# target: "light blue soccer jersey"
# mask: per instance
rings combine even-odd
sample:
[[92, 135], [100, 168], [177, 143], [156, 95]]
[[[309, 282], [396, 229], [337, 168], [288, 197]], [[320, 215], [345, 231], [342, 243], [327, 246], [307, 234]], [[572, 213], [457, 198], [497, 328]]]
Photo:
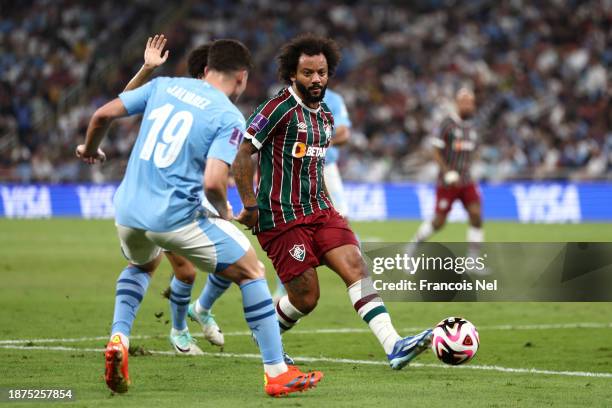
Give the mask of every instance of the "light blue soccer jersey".
[[[334, 120], [334, 125], [337, 129], [338, 126], [344, 126], [351, 127], [351, 121], [343, 98], [340, 94], [327, 88], [323, 101], [328, 106], [332, 113]], [[339, 155], [339, 151], [337, 147], [330, 147], [327, 151], [325, 160], [327, 164], [335, 163], [338, 159]]]
[[235, 157], [245, 129], [245, 118], [226, 95], [207, 83], [198, 79], [160, 77], [135, 90], [122, 93], [119, 97], [130, 115], [143, 113], [142, 122], [138, 136], [131, 153], [125, 175], [114, 197], [115, 213], [117, 223], [124, 226], [159, 232], [172, 231], [191, 222], [201, 214], [201, 204], [203, 193], [203, 174], [207, 158], [217, 158], [231, 165]]

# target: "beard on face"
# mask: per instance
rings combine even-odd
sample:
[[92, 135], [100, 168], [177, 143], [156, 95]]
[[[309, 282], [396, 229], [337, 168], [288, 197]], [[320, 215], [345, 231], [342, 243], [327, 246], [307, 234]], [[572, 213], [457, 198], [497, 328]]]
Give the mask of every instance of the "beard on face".
[[[314, 85], [308, 88], [300, 82], [296, 80], [295, 83], [298, 90], [303, 97], [305, 103], [317, 103], [322, 101], [324, 97], [327, 86]], [[320, 92], [318, 96], [312, 95], [312, 91], [316, 89], [320, 89]]]
[[469, 111], [460, 111], [459, 113], [459, 117], [460, 115], [461, 119], [466, 120], [470, 119], [474, 116], [474, 112], [471, 110]]

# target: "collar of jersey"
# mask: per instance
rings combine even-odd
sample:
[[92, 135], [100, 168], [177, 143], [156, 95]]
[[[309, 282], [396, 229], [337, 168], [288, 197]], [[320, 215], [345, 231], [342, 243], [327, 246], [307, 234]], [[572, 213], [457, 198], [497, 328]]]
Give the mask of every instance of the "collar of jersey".
[[295, 92], [292, 86], [289, 86], [288, 89], [291, 94], [303, 108], [313, 113], [318, 113], [321, 108], [321, 103], [317, 109], [313, 109], [307, 106]]

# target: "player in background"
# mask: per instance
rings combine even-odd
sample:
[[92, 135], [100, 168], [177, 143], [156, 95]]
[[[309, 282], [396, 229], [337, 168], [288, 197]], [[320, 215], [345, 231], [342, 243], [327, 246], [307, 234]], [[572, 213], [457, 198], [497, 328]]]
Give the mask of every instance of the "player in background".
[[[325, 157], [324, 178], [326, 187], [334, 207], [339, 214], [346, 218], [348, 214], [348, 205], [346, 201], [342, 179], [337, 164], [340, 152], [338, 147], [347, 143], [350, 137], [351, 123], [347, 107], [341, 94], [328, 88], [325, 93], [323, 101], [331, 111], [334, 121], [334, 133]], [[273, 298], [276, 304], [287, 293], [277, 274], [276, 283], [276, 288], [273, 294]]]
[[[169, 287], [163, 294], [169, 299], [173, 327], [170, 336], [170, 342], [176, 352], [183, 355], [203, 354], [188, 331], [186, 320], [187, 314], [200, 324], [205, 339], [214, 345], [224, 346], [224, 337], [211, 311], [213, 302], [231, 286], [231, 281], [219, 276], [207, 273], [207, 282], [197, 302], [191, 304], [187, 307], [184, 302], [191, 300], [191, 292], [196, 275], [196, 271], [192, 263], [187, 259], [170, 251], [164, 251], [166, 257], [170, 263], [173, 271], [173, 277]], [[149, 37], [145, 48], [143, 65], [137, 73], [126, 86], [124, 91], [133, 90], [143, 85], [149, 80], [156, 68], [164, 64], [169, 55], [169, 50], [163, 51], [168, 39], [162, 34]], [[189, 75], [193, 78], [201, 79], [204, 75], [211, 43], [198, 46], [189, 53], [187, 62]], [[215, 209], [208, 204], [205, 196], [201, 198], [208, 210], [214, 213]]]
[[425, 241], [444, 226], [448, 214], [452, 207], [453, 201], [460, 199], [469, 216], [469, 225], [466, 239], [469, 244], [468, 256], [475, 257], [479, 256], [481, 244], [484, 240], [484, 233], [482, 227], [481, 204], [481, 195], [470, 174], [472, 160], [477, 146], [477, 134], [471, 120], [475, 113], [476, 107], [474, 93], [466, 88], [461, 88], [455, 95], [456, 114], [447, 116], [442, 122], [438, 133], [432, 141], [434, 157], [439, 167], [439, 171], [436, 190], [435, 215], [433, 221], [424, 221], [419, 227], [411, 242], [408, 252], [414, 251], [414, 244]]
[[[329, 76], [333, 76], [340, 57], [339, 48], [333, 40], [311, 35], [305, 35], [293, 39], [283, 47], [278, 58], [280, 77], [288, 86], [259, 106], [248, 120], [246, 133], [232, 168], [244, 208], [236, 219], [253, 230], [274, 266], [288, 293], [275, 305], [281, 331], [285, 332], [316, 307], [319, 297], [319, 284], [316, 267], [324, 263], [338, 274], [347, 286], [349, 297], [356, 312], [369, 326], [383, 347], [393, 369], [401, 369], [430, 345], [431, 329], [414, 336], [402, 338], [395, 329], [383, 302], [373, 287], [355, 235], [344, 218], [333, 208], [324, 184], [323, 171], [325, 153], [333, 134], [333, 116], [323, 101]], [[260, 175], [256, 194], [253, 190], [254, 171], [251, 155], [259, 151], [258, 170]]]
[[[234, 216], [227, 204], [227, 185], [230, 167], [244, 132], [244, 117], [232, 102], [244, 92], [252, 65], [250, 53], [242, 43], [234, 40], [217, 40], [211, 45], [204, 80], [166, 77], [157, 78], [137, 89], [123, 93], [97, 110], [89, 123], [85, 144], [77, 146], [76, 155], [89, 164], [105, 160], [106, 155], [98, 148], [112, 120], [125, 116], [144, 113], [139, 134], [131, 153], [125, 175], [114, 197], [116, 224], [122, 250], [129, 263], [120, 275], [117, 284], [112, 331], [105, 353], [106, 365], [105, 380], [110, 389], [117, 392], [126, 392], [129, 384], [128, 361], [129, 338], [134, 319], [148, 286], [150, 278], [161, 260], [161, 248], [167, 249], [187, 258], [203, 271], [220, 275], [240, 285], [245, 319], [257, 338], [264, 365], [264, 390], [274, 396], [312, 388], [322, 377], [321, 372], [303, 373], [294, 366], [289, 367], [284, 363], [282, 344], [270, 293], [261, 267], [247, 237], [228, 221]], [[219, 215], [214, 217], [200, 205], [203, 193]]]

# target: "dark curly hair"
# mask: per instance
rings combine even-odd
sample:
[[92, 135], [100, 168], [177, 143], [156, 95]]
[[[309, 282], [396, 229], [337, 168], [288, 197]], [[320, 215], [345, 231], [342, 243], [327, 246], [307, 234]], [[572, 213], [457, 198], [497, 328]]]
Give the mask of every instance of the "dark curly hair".
[[310, 34], [305, 34], [295, 38], [283, 46], [280, 53], [277, 58], [279, 65], [278, 72], [279, 78], [289, 84], [291, 84], [291, 77], [296, 74], [299, 59], [302, 54], [310, 56], [317, 55], [322, 53], [326, 58], [328, 66], [328, 72], [330, 77], [334, 75], [336, 69], [341, 57], [339, 47], [334, 40]]

